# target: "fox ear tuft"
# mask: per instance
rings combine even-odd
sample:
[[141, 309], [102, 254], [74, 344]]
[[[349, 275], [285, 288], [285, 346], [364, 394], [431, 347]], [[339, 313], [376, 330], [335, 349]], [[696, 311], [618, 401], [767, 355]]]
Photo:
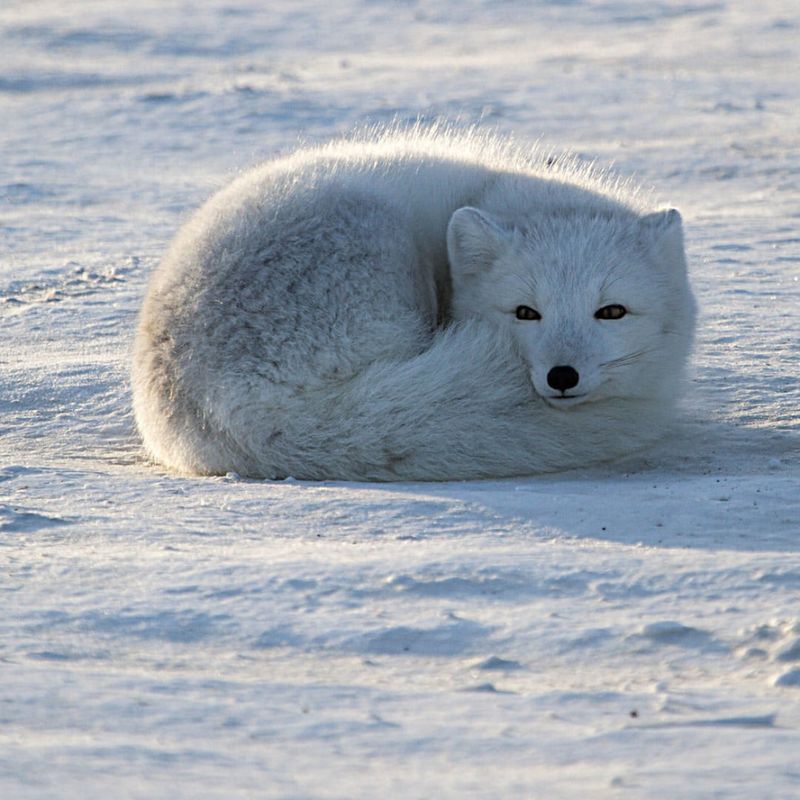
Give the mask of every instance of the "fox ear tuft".
[[656, 235], [671, 231], [682, 229], [682, 219], [678, 210], [673, 208], [668, 209], [648, 214], [644, 216], [640, 219], [640, 223], [644, 229], [651, 231]]
[[662, 211], [651, 213], [640, 218], [639, 224], [644, 240], [657, 256], [659, 260], [669, 264], [685, 264], [683, 232], [681, 214], [675, 209], [667, 209]]
[[452, 270], [462, 275], [473, 275], [488, 269], [510, 242], [511, 236], [509, 231], [499, 222], [486, 213], [472, 207], [462, 207], [454, 212], [450, 220], [447, 231], [447, 249]]

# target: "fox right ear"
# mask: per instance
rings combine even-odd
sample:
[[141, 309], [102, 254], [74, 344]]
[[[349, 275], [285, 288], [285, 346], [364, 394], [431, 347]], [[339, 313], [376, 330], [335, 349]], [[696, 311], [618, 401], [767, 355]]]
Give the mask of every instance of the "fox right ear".
[[447, 246], [449, 259], [452, 270], [462, 275], [473, 275], [488, 269], [510, 242], [510, 232], [497, 221], [484, 212], [472, 207], [462, 207], [454, 212], [450, 220], [447, 231]]
[[669, 265], [681, 265], [685, 268], [684, 244], [681, 214], [673, 208], [645, 215], [640, 220], [640, 225], [646, 239], [657, 255], [660, 261]]

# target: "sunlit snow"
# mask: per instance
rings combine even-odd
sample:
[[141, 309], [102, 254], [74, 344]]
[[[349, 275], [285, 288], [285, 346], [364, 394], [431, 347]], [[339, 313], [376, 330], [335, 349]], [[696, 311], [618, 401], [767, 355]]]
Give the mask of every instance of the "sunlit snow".
[[[0, 6], [0, 792], [2, 798], [266, 798], [332, 800], [387, 798], [788, 798], [800, 796], [800, 29], [795, 0], [571, 0], [424, 2], [409, 0], [143, 2], [12, 0]], [[316, 484], [174, 477], [147, 463], [133, 429], [127, 373], [133, 327], [148, 275], [185, 215], [238, 171], [303, 141], [320, 141], [361, 124], [421, 118], [480, 124], [608, 165], [648, 186], [684, 215], [693, 283], [703, 312], [683, 421], [667, 442], [618, 464], [541, 478], [452, 484]]]

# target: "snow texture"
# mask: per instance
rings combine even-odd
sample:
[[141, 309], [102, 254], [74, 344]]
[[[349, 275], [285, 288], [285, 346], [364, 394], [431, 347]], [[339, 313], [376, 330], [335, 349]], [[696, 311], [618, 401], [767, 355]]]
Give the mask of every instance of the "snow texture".
[[[800, 15], [795, 0], [652, 0], [465, 0], [426, 4], [415, 0], [141, 2], [13, 0], [0, 6], [0, 531], [0, 796], [7, 798], [315, 798], [787, 798], [800, 796], [800, 79]], [[418, 118], [474, 122], [606, 165], [649, 186], [684, 215], [693, 283], [703, 311], [684, 420], [667, 442], [612, 466], [524, 480], [430, 484], [315, 484], [173, 477], [147, 463], [133, 429], [127, 371], [134, 323], [147, 278], [172, 234], [193, 208], [242, 169], [304, 141], [318, 142], [361, 124]]]

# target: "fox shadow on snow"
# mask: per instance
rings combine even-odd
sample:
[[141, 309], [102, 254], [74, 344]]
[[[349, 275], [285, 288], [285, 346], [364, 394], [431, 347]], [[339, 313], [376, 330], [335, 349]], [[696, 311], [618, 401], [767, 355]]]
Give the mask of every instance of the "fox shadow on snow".
[[730, 424], [688, 419], [679, 424], [669, 438], [644, 452], [596, 467], [512, 479], [463, 482], [398, 484], [357, 484], [376, 492], [408, 493], [468, 503], [482, 529], [518, 527], [531, 529], [531, 535], [540, 536], [543, 529], [556, 536], [597, 539], [651, 547], [800, 552], [800, 512], [794, 468], [800, 459], [800, 437], [796, 432], [736, 427]]

